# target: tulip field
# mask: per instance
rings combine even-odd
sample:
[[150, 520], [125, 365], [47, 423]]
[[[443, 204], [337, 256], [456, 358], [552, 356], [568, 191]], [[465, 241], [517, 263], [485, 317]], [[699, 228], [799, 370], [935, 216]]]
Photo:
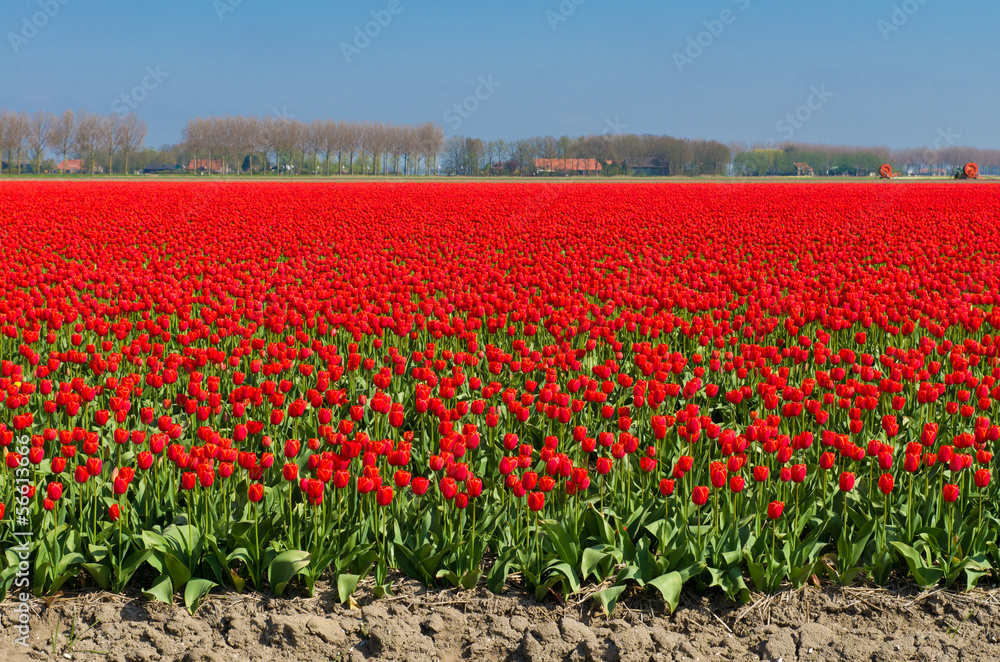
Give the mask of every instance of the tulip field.
[[721, 591], [736, 601], [786, 585], [903, 581], [967, 589], [1000, 579], [1000, 507], [994, 455], [1000, 429], [1000, 187], [985, 183], [691, 183], [163, 183], [22, 181], [0, 185], [0, 596], [88, 588], [140, 591], [150, 599], [196, 606], [210, 591], [329, 592], [347, 603], [362, 580], [384, 596], [398, 571], [431, 587], [516, 586], [554, 602], [586, 590], [608, 612], [626, 592], [650, 591], [674, 610], [682, 587]]

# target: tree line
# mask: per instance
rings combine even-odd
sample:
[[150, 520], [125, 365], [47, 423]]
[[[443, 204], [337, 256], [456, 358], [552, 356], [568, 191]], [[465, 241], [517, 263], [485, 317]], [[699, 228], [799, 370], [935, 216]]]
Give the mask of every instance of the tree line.
[[890, 150], [886, 147], [862, 147], [831, 145], [819, 145], [788, 142], [776, 147], [765, 145], [748, 146], [742, 143], [734, 143], [729, 146], [733, 152], [733, 173], [742, 176], [775, 176], [805, 174], [828, 176], [867, 176], [878, 171], [879, 167], [890, 159]]
[[1000, 150], [982, 149], [972, 147], [954, 146], [892, 150], [884, 146], [866, 147], [785, 142], [778, 145], [735, 142], [730, 144], [733, 174], [743, 176], [775, 176], [805, 174], [828, 176], [867, 176], [877, 173], [882, 164], [889, 163], [896, 172], [918, 174], [948, 174], [955, 168], [970, 162], [978, 163], [982, 172], [994, 174], [1000, 169]]
[[[148, 125], [134, 113], [100, 115], [83, 110], [56, 115], [42, 110], [34, 114], [0, 109], [0, 172], [18, 173], [60, 172], [60, 165], [70, 157], [83, 161], [83, 172], [128, 173], [155, 165], [159, 169], [189, 169], [211, 173], [243, 174], [291, 173], [302, 174], [427, 174], [437, 170], [437, 158], [444, 148], [444, 131], [436, 124], [407, 125], [322, 119], [306, 123], [290, 117], [223, 116], [191, 119], [184, 125], [180, 143], [153, 149], [143, 147]], [[57, 155], [58, 163], [46, 158], [47, 153]]]
[[39, 174], [47, 150], [62, 156], [64, 162], [71, 154], [87, 161], [91, 174], [106, 161], [108, 165], [107, 172], [113, 172], [116, 156], [124, 160], [124, 172], [129, 172], [128, 159], [142, 148], [147, 132], [146, 123], [134, 113], [101, 115], [82, 110], [77, 113], [67, 109], [60, 116], [41, 110], [33, 114], [22, 111], [10, 111], [0, 108], [0, 152], [8, 173], [16, 172], [20, 175], [25, 169]]
[[984, 174], [1000, 174], [1000, 149], [983, 149], [966, 146], [945, 146], [939, 147], [902, 149], [893, 151], [890, 158], [890, 163], [901, 172], [914, 172], [918, 174], [927, 171], [947, 174], [949, 170], [971, 162], [976, 163]]
[[445, 173], [463, 175], [514, 175], [527, 176], [537, 174], [535, 159], [593, 159], [601, 164], [600, 174], [606, 176], [632, 174], [630, 159], [652, 159], [662, 171], [675, 175], [723, 174], [731, 157], [729, 147], [715, 140], [693, 140], [648, 134], [609, 133], [576, 137], [537, 137], [508, 141], [502, 139], [489, 141], [461, 136], [452, 137], [446, 144], [442, 163]]
[[[54, 172], [70, 157], [82, 160], [85, 172], [129, 173], [155, 166], [156, 170], [190, 170], [228, 174], [314, 174], [410, 175], [439, 173], [472, 176], [530, 176], [539, 174], [537, 159], [588, 159], [600, 163], [599, 175], [638, 174], [772, 176], [811, 174], [827, 176], [865, 176], [875, 174], [883, 163], [890, 163], [897, 172], [916, 174], [946, 174], [970, 161], [979, 164], [982, 174], [1000, 174], [1000, 150], [949, 145], [896, 150], [881, 146], [822, 145], [790, 142], [771, 144], [684, 139], [663, 135], [612, 132], [574, 137], [534, 137], [507, 141], [455, 136], [446, 141], [443, 129], [434, 123], [407, 125], [319, 118], [308, 123], [284, 116], [218, 116], [191, 119], [184, 125], [180, 142], [155, 149], [144, 147], [147, 124], [134, 113], [100, 115], [85, 110], [54, 113], [0, 110], [0, 173]], [[58, 163], [47, 159], [46, 154], [56, 154]], [[955, 142], [943, 134], [940, 143]]]
[[233, 174], [261, 172], [275, 172], [289, 174], [427, 174], [436, 170], [436, 158], [444, 146], [444, 133], [440, 126], [429, 122], [417, 126], [329, 119], [317, 119], [307, 123], [284, 117], [223, 116], [192, 119], [183, 128], [181, 146], [197, 162], [200, 157], [207, 157], [210, 168]]

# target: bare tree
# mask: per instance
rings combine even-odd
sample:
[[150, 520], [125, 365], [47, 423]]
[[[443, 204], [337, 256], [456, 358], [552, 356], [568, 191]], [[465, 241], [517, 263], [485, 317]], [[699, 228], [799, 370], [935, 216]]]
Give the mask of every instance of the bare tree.
[[331, 153], [337, 149], [337, 128], [335, 120], [327, 119], [321, 121], [319, 140], [320, 148], [324, 153], [325, 157], [325, 172], [326, 176], [330, 176], [330, 159]]
[[387, 135], [387, 147], [392, 163], [392, 170], [395, 174], [399, 174], [399, 169], [400, 161], [405, 150], [405, 137], [400, 126], [390, 126]]
[[293, 150], [298, 152], [300, 157], [300, 163], [299, 174], [305, 174], [305, 167], [306, 153], [311, 149], [310, 140], [310, 131], [308, 126], [297, 120], [291, 120], [292, 126], [291, 134]]
[[[369, 141], [369, 151], [372, 157], [372, 174], [376, 176], [379, 172], [379, 165], [385, 149], [384, 144], [386, 141], [387, 126], [381, 122], [376, 122], [369, 125], [370, 136]], [[385, 174], [384, 167], [381, 174]]]
[[55, 119], [53, 115], [47, 111], [39, 110], [29, 119], [28, 142], [30, 150], [34, 155], [35, 165], [34, 171], [37, 175], [40, 171], [41, 159], [50, 139], [50, 131]]
[[282, 120], [274, 116], [267, 116], [262, 122], [259, 134], [259, 151], [263, 152], [265, 163], [265, 175], [270, 169], [270, 154], [273, 152], [275, 156], [275, 173], [279, 174], [280, 171], [278, 165], [280, 160], [279, 151], [279, 146], [281, 139]]
[[61, 116], [54, 120], [50, 129], [49, 144], [59, 152], [62, 156], [62, 162], [66, 160], [74, 139], [77, 124], [75, 115], [72, 111], [67, 109]]
[[371, 135], [370, 124], [366, 121], [358, 123], [357, 140], [357, 148], [358, 154], [361, 160], [362, 170], [362, 175], [367, 175], [367, 156], [369, 149], [368, 141]]
[[312, 153], [313, 157], [313, 162], [311, 170], [311, 174], [319, 174], [318, 159], [318, 155], [323, 147], [323, 120], [319, 119], [315, 119], [303, 128], [304, 137], [302, 141], [307, 151]]
[[[287, 153], [290, 160], [294, 146], [294, 138], [292, 126], [292, 120], [284, 117], [275, 118], [272, 126], [275, 151], [276, 169], [276, 173], [280, 175], [282, 171], [282, 165], [283, 155]], [[285, 163], [285, 172], [289, 170], [287, 160]]]
[[193, 171], [197, 173], [199, 165], [198, 154], [206, 149], [208, 141], [205, 129], [205, 121], [199, 117], [188, 121], [182, 132], [182, 141], [186, 149], [192, 152], [194, 166]]
[[[12, 114], [3, 108], [0, 108], [0, 160], [2, 160], [4, 153], [7, 153], [8, 172], [9, 172], [10, 154], [10, 142], [12, 134], [11, 130]], [[0, 174], [2, 174], [2, 166], [0, 166]]]
[[337, 174], [343, 174], [343, 154], [347, 145], [345, 121], [331, 120], [330, 130], [332, 134], [332, 140], [337, 153]]
[[[97, 131], [100, 120], [99, 116], [82, 109], [77, 113], [77, 124], [73, 139], [74, 150], [81, 159], [90, 163], [90, 173], [94, 174], [96, 167]], [[81, 166], [81, 172], [85, 169]]]
[[148, 130], [145, 121], [139, 118], [135, 113], [131, 112], [121, 118], [117, 138], [118, 145], [124, 156], [124, 162], [125, 174], [129, 174], [129, 156], [137, 151], [141, 148], [146, 136]]
[[101, 149], [106, 151], [109, 165], [107, 173], [109, 174], [113, 173], [113, 159], [119, 139], [118, 135], [121, 123], [117, 114], [112, 113], [106, 116], [99, 117], [97, 127], [97, 142]]
[[[30, 119], [27, 113], [23, 111], [22, 112], [12, 113], [8, 124], [9, 146], [9, 150], [16, 154], [17, 166], [19, 176], [22, 170], [22, 155], [28, 146], [30, 129]], [[14, 166], [9, 153], [8, 158], [9, 169]]]
[[347, 121], [342, 124], [342, 137], [343, 151], [349, 153], [349, 159], [348, 174], [353, 174], [354, 161], [354, 157], [361, 144], [361, 129], [359, 123]]
[[402, 144], [405, 158], [403, 175], [410, 174], [414, 167], [414, 157], [418, 158], [419, 148], [418, 135], [416, 129], [411, 126], [403, 126], [398, 128], [402, 134]]
[[436, 173], [438, 155], [444, 152], [446, 140], [443, 128], [439, 125], [435, 124], [431, 124], [430, 135], [430, 140], [428, 146], [430, 156], [432, 157], [434, 170]]
[[[234, 117], [221, 117], [215, 119], [217, 136], [219, 149], [222, 153], [222, 173], [226, 175], [229, 171], [230, 162], [235, 165], [236, 139], [235, 131], [236, 125]], [[238, 166], [236, 168], [238, 172]]]
[[238, 176], [242, 165], [243, 155], [247, 155], [247, 159], [249, 166], [249, 173], [253, 175], [253, 153], [256, 146], [257, 133], [259, 122], [255, 117], [240, 116], [235, 119], [232, 131], [232, 136], [237, 159], [236, 170]]
[[[214, 117], [210, 117], [205, 120], [205, 134], [207, 138], [207, 146], [209, 154], [208, 175], [210, 176], [215, 168], [215, 161], [214, 156], [225, 149], [226, 132], [224, 127], [218, 118]], [[225, 168], [220, 168], [220, 172]]]

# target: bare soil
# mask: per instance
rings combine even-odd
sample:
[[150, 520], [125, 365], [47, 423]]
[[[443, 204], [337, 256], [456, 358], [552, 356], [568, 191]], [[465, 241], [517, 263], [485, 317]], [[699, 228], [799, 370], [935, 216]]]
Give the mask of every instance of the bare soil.
[[469, 591], [429, 590], [405, 578], [395, 583], [393, 597], [375, 600], [364, 588], [357, 595], [358, 602], [349, 609], [336, 604], [328, 591], [311, 598], [278, 599], [258, 594], [224, 593], [210, 596], [192, 617], [182, 606], [147, 602], [140, 597], [86, 592], [33, 601], [28, 648], [15, 643], [16, 603], [0, 603], [0, 660], [159, 661], [205, 662], [291, 660], [378, 660], [416, 662], [435, 660], [759, 660], [1000, 660], [1000, 589], [962, 593], [940, 590], [921, 591], [908, 585], [888, 589], [826, 586], [755, 595], [749, 605], [737, 605], [716, 594], [698, 595], [687, 591], [673, 616], [649, 594], [634, 594], [622, 600], [611, 618], [604, 616], [584, 594], [563, 605], [554, 600], [540, 604], [515, 589], [500, 597], [480, 587]]

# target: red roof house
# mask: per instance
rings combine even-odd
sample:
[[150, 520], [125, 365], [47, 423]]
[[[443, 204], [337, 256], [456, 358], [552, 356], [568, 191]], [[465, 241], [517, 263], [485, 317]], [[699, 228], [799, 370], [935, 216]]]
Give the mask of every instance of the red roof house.
[[601, 163], [596, 159], [534, 159], [535, 169], [541, 172], [563, 174], [599, 174], [602, 169]]
[[223, 170], [223, 162], [220, 160], [198, 159], [192, 159], [187, 166], [188, 171], [210, 171], [213, 173], [221, 173]]
[[67, 159], [60, 162], [57, 167], [58, 170], [65, 173], [79, 173], [84, 172], [85, 164], [83, 159]]

